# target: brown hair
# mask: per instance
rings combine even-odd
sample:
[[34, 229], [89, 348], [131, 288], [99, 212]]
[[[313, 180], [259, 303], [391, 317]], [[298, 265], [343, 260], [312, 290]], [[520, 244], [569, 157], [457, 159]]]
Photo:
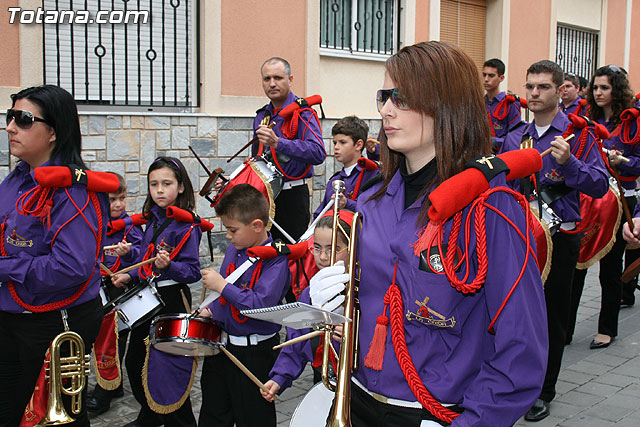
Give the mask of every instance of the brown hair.
[[[433, 181], [424, 186], [419, 197], [425, 194], [437, 184], [464, 170], [464, 165], [470, 160], [481, 155], [491, 153], [491, 134], [485, 106], [479, 72], [471, 58], [459, 48], [447, 43], [431, 41], [405, 47], [387, 60], [386, 71], [411, 109], [434, 118], [434, 133], [433, 137], [438, 174]], [[400, 165], [404, 155], [388, 148], [386, 135], [381, 131], [381, 152], [383, 185], [371, 198], [376, 199], [384, 194], [390, 182]], [[428, 200], [421, 210], [418, 222], [423, 224], [427, 218]]]
[[261, 220], [266, 227], [269, 220], [269, 204], [265, 196], [258, 190], [254, 187], [248, 184], [237, 184], [230, 189], [220, 198], [215, 207], [216, 214], [219, 216], [225, 216], [241, 222], [246, 225], [257, 219]]
[[110, 171], [109, 173], [110, 173], [116, 176], [119, 182], [119, 186], [118, 189], [112, 194], [120, 194], [127, 191], [127, 186], [124, 177], [118, 173]]

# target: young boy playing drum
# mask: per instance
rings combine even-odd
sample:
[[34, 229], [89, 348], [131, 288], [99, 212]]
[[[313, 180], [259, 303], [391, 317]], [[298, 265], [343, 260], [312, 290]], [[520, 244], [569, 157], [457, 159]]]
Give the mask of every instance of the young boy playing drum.
[[[247, 184], [237, 184], [221, 197], [215, 209], [227, 231], [226, 237], [231, 243], [227, 249], [219, 274], [213, 270], [203, 270], [203, 286], [219, 293], [221, 297], [209, 305], [200, 315], [212, 316], [228, 335], [227, 349], [237, 358], [262, 382], [267, 381], [278, 354], [272, 347], [278, 344], [280, 325], [247, 318], [239, 314], [240, 310], [268, 307], [278, 305], [286, 293], [289, 282], [289, 271], [286, 257], [259, 260], [232, 285], [224, 279], [248, 259], [247, 248], [272, 244], [272, 238], [267, 229], [269, 218], [269, 205], [262, 192]], [[237, 368], [225, 354], [219, 354], [205, 358], [201, 377], [202, 405], [198, 425], [208, 426], [213, 425], [260, 426], [276, 426], [276, 415], [274, 403], [261, 398], [260, 389]]]

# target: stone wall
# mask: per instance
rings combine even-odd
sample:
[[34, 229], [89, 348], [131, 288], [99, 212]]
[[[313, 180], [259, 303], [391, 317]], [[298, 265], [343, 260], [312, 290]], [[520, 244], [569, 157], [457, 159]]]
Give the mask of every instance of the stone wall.
[[[219, 167], [227, 173], [233, 172], [249, 154], [249, 150], [229, 163], [225, 161], [252, 138], [252, 117], [223, 117], [199, 114], [164, 115], [158, 113], [138, 115], [126, 115], [91, 113], [80, 113], [80, 123], [83, 140], [83, 157], [89, 168], [93, 170], [118, 172], [125, 177], [128, 189], [127, 210], [131, 213], [140, 212], [147, 194], [147, 169], [156, 157], [165, 155], [180, 158], [189, 173], [196, 195], [198, 214], [214, 223], [212, 238], [214, 253], [214, 266], [220, 266], [227, 245], [224, 229], [208, 202], [197, 194], [209, 177], [189, 149], [190, 144], [211, 171]], [[331, 129], [336, 119], [324, 119], [321, 124], [328, 157], [324, 164], [314, 167], [315, 175], [310, 185], [312, 189], [312, 212], [316, 209], [323, 197], [328, 177], [343, 166], [333, 158], [333, 147], [331, 143]], [[0, 179], [4, 179], [18, 159], [9, 155], [9, 145], [6, 131], [0, 129]], [[203, 267], [211, 264], [205, 233], [200, 252]], [[380, 120], [369, 120], [370, 135], [377, 135], [380, 127]], [[5, 125], [5, 116], [0, 113], [0, 124]]]

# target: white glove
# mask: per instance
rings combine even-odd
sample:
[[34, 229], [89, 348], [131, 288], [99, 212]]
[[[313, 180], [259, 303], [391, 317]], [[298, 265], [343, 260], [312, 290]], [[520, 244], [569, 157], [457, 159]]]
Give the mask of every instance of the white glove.
[[349, 275], [345, 273], [344, 261], [338, 261], [332, 266], [327, 267], [321, 270], [310, 279], [310, 294], [311, 302], [313, 306], [327, 310], [332, 311], [339, 307], [344, 301], [344, 295], [339, 295], [345, 288], [345, 284], [349, 279]]

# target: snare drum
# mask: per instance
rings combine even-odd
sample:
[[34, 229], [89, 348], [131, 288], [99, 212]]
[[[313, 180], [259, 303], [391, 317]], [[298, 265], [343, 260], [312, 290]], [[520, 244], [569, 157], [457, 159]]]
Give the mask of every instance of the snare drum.
[[113, 305], [119, 310], [118, 323], [118, 331], [134, 328], [155, 316], [165, 305], [155, 287], [147, 282], [142, 282], [114, 300]]
[[233, 172], [226, 183], [225, 182], [217, 195], [213, 199], [213, 205], [215, 205], [223, 194], [237, 184], [241, 184], [245, 183], [251, 185], [263, 193], [269, 202], [270, 206], [273, 206], [274, 201], [282, 189], [284, 184], [284, 176], [276, 169], [274, 165], [266, 160], [262, 157], [254, 157], [246, 161]]
[[218, 348], [222, 340], [220, 327], [216, 325], [215, 321], [209, 318], [199, 317], [194, 317], [188, 313], [181, 313], [158, 316], [151, 322], [150, 335], [151, 344], [158, 350], [175, 355], [186, 356], [208, 356], [217, 354], [220, 350]]

